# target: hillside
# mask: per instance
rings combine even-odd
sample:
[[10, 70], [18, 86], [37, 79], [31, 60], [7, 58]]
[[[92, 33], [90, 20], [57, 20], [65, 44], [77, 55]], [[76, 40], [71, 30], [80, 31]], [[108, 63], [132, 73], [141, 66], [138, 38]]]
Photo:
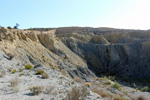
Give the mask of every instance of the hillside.
[[[149, 80], [150, 76], [149, 71], [149, 63], [150, 59], [149, 54], [150, 40], [149, 42], [150, 35], [149, 31], [137, 30], [126, 30], [110, 28], [71, 27], [63, 28], [51, 28], [47, 29], [43, 28], [36, 28], [28, 30], [10, 29], [0, 27], [0, 65], [1, 63], [0, 72], [0, 96], [1, 100], [80, 100], [79, 97], [84, 100], [138, 100], [138, 98], [145, 98], [145, 100], [150, 98], [148, 90]], [[142, 88], [146, 85], [146, 89]], [[138, 86], [133, 85], [134, 83]]]

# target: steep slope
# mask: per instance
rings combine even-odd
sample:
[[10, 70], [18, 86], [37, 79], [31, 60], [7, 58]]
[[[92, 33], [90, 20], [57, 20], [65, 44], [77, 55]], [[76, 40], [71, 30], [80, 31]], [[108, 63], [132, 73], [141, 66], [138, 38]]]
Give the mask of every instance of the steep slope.
[[[88, 76], [94, 76], [94, 75], [89, 69], [88, 71], [87, 65], [84, 60], [77, 55], [75, 54], [62, 43], [59, 39], [55, 37], [55, 30], [47, 31], [40, 32], [40, 31], [21, 30], [10, 29], [12, 30], [2, 28], [0, 31], [1, 34], [0, 35], [1, 40], [0, 45], [0, 50], [5, 52], [6, 54], [10, 55], [14, 55], [16, 59], [20, 61], [23, 64], [31, 64], [35, 66], [40, 66], [44, 65], [48, 67], [55, 67], [59, 69], [63, 69], [68, 70], [69, 73], [72, 77], [79, 76], [85, 79], [88, 79], [87, 75]], [[84, 73], [81, 71], [84, 70]]]
[[84, 37], [84, 34], [86, 34], [85, 36], [93, 33], [93, 35], [89, 35], [89, 40], [90, 41], [85, 41], [81, 38], [77, 38], [77, 36], [68, 37], [69, 34], [70, 36], [74, 33], [58, 34], [57, 33], [57, 37], [59, 37], [66, 45], [68, 47], [74, 52], [87, 61], [89, 68], [99, 75], [103, 74], [110, 75], [114, 75], [119, 77], [123, 80], [134, 79], [148, 80], [146, 81], [149, 82], [150, 74], [149, 75], [150, 67], [149, 61], [150, 57], [149, 54], [150, 44], [149, 46], [150, 37], [149, 32], [145, 31], [131, 30], [133, 31], [125, 30], [121, 31], [115, 30], [109, 32], [107, 31], [103, 31], [103, 33], [100, 29], [101, 34], [95, 34], [94, 31], [88, 31], [82, 32], [77, 30], [76, 35]]

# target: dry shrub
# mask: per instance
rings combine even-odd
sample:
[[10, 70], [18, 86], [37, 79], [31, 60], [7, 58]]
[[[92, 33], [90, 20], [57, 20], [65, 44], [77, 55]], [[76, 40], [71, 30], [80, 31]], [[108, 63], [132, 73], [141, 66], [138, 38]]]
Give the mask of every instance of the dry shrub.
[[5, 70], [1, 70], [3, 71], [0, 71], [0, 77], [4, 77], [6, 75], [6, 71]]
[[35, 95], [38, 95], [43, 92], [43, 86], [33, 86], [29, 88], [31, 92]]
[[6, 53], [6, 54], [9, 58], [9, 60], [13, 60], [11, 59], [14, 58], [14, 55], [10, 53]]
[[11, 78], [10, 83], [11, 87], [19, 86], [17, 85], [22, 81], [17, 77], [16, 77], [12, 79]]
[[142, 95], [138, 96], [137, 98], [133, 97], [130, 96], [132, 100], [149, 100], [147, 99]]
[[80, 86], [82, 87], [73, 87], [72, 90], [67, 93], [67, 96], [65, 100], [84, 100], [89, 94], [89, 90], [84, 86]]
[[106, 90], [98, 88], [92, 88], [92, 90], [93, 92], [98, 94], [104, 98], [107, 97], [112, 97], [112, 95]]
[[91, 85], [91, 83], [87, 82], [85, 82], [84, 85], [88, 87], [92, 86]]
[[55, 86], [47, 86], [45, 90], [45, 93], [48, 94], [49, 94], [54, 90]]
[[44, 71], [40, 69], [38, 69], [36, 73], [36, 75], [40, 75], [44, 73]]
[[42, 78], [44, 79], [48, 79], [49, 77], [49, 75], [48, 74], [44, 72], [43, 74], [42, 72]]
[[21, 68], [19, 68], [19, 72], [22, 72], [24, 70]]
[[128, 98], [120, 96], [121, 95], [115, 95], [114, 98], [114, 100], [130, 100]]
[[15, 94], [16, 93], [19, 91], [19, 87], [18, 86], [14, 86], [13, 88], [12, 86], [12, 90]]
[[83, 80], [79, 77], [75, 77], [74, 79], [76, 82], [83, 83]]

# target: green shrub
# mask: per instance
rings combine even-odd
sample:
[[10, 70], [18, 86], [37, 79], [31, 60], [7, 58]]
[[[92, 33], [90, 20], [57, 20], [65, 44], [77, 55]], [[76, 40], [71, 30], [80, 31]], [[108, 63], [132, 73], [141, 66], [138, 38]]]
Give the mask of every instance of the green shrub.
[[136, 88], [136, 84], [134, 82], [133, 87]]
[[31, 92], [35, 95], [38, 95], [43, 92], [43, 86], [34, 86], [29, 88]]
[[17, 72], [15, 68], [12, 72], [13, 74]]
[[19, 68], [19, 72], [22, 72], [24, 70], [21, 68]]
[[66, 75], [66, 71], [64, 70], [62, 70], [62, 74], [65, 75]]
[[28, 69], [28, 70], [33, 68], [32, 65], [28, 64], [24, 66], [26, 67], [24, 68]]
[[52, 68], [53, 70], [57, 68], [55, 67], [54, 65]]
[[140, 89], [142, 90], [140, 91], [144, 92], [148, 91], [149, 88], [148, 87], [144, 87]]
[[48, 79], [49, 77], [49, 75], [48, 74], [44, 72], [43, 74], [42, 72], [42, 78], [44, 79]]
[[24, 74], [24, 73], [20, 73], [19, 76], [25, 75]]
[[44, 71], [40, 69], [38, 69], [36, 73], [36, 75], [40, 75], [44, 73]]
[[115, 89], [122, 90], [120, 88], [120, 84], [119, 83], [115, 81], [115, 83], [110, 86], [113, 88], [117, 88]]

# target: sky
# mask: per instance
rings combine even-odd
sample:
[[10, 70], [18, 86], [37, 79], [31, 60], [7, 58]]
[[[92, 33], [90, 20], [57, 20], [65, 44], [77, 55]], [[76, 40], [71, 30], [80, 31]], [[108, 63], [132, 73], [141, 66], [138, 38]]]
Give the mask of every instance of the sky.
[[5, 27], [9, 26], [14, 27], [18, 22], [20, 30], [21, 29], [32, 28], [46, 28], [63, 27], [75, 26], [84, 27], [108, 27], [126, 29], [141, 29], [143, 30], [150, 29], [150, 0], [0, 0], [0, 25]]

